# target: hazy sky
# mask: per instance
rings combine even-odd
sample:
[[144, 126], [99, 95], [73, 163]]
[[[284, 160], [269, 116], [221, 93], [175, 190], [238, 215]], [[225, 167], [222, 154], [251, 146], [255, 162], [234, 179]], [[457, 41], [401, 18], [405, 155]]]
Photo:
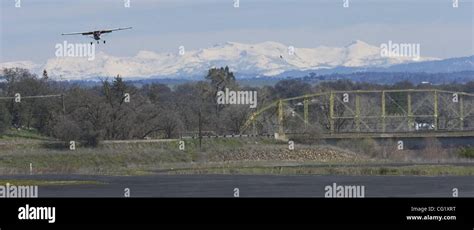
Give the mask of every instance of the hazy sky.
[[401, 43], [421, 43], [421, 56], [429, 56], [442, 58], [474, 55], [474, 0], [459, 0], [459, 8], [452, 8], [452, 0], [349, 0], [349, 8], [343, 8], [343, 0], [240, 0], [240, 8], [234, 8], [234, 0], [131, 0], [131, 8], [124, 8], [124, 0], [21, 0], [21, 8], [15, 8], [15, 0], [1, 0], [1, 48], [0, 62], [30, 60], [41, 63], [54, 56], [55, 44], [61, 43], [66, 39], [70, 42], [91, 42], [90, 38], [82, 36], [63, 37], [59, 34], [66, 32], [86, 31], [95, 29], [134, 26], [133, 30], [115, 32], [106, 36], [107, 45], [99, 48], [109, 54], [119, 56], [133, 56], [141, 50], [177, 52], [180, 45], [184, 45], [188, 50], [211, 47], [215, 44], [230, 41], [248, 43], [275, 41], [296, 47], [343, 46], [354, 40], [361, 40], [377, 46], [390, 40]]

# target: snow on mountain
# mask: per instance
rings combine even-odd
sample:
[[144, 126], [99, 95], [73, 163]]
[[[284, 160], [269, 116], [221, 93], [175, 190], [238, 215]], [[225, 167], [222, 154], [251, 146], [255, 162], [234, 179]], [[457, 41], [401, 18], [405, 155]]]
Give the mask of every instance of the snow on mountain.
[[[247, 44], [232, 42], [223, 43], [210, 48], [190, 51], [186, 51], [183, 55], [176, 53], [157, 53], [149, 51], [141, 51], [133, 57], [119, 57], [111, 56], [101, 51], [96, 52], [94, 60], [89, 60], [85, 57], [63, 57], [50, 59], [43, 65], [38, 65], [31, 62], [17, 62], [1, 63], [0, 68], [17, 66], [38, 71], [46, 69], [52, 78], [60, 76], [64, 79], [88, 79], [100, 76], [115, 76], [119, 74], [126, 78], [139, 78], [162, 77], [171, 78], [204, 76], [209, 68], [227, 66], [239, 76], [274, 76], [287, 71], [297, 70], [326, 69], [338, 67], [386, 67], [397, 64], [414, 62], [409, 58], [402, 58], [382, 57], [380, 47], [370, 45], [364, 42], [357, 40], [344, 47], [331, 47], [321, 46], [314, 48], [298, 48], [272, 41], [255, 44]], [[436, 59], [422, 57], [419, 61]]]
[[0, 69], [7, 68], [20, 68], [32, 70], [36, 71], [37, 69], [41, 67], [41, 65], [35, 63], [30, 61], [17, 61], [15, 62], [8, 62], [0, 63]]

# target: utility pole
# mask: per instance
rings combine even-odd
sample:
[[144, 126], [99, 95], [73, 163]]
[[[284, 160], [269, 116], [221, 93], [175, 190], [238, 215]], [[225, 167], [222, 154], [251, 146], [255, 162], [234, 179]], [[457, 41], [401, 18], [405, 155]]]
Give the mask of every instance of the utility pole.
[[63, 117], [65, 116], [66, 111], [65, 107], [64, 94], [61, 94], [62, 107]]

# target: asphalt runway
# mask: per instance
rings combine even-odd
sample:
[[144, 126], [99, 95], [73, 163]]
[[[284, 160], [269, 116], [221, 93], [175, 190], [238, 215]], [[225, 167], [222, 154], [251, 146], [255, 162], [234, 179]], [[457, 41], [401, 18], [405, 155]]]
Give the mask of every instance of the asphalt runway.
[[335, 184], [340, 185], [360, 185], [365, 186], [365, 197], [452, 197], [454, 187], [459, 190], [459, 197], [474, 197], [474, 176], [438, 176], [434, 177], [418, 176], [330, 176], [308, 175], [295, 176], [253, 175], [160, 175], [138, 176], [94, 176], [72, 175], [29, 175], [27, 176], [0, 176], [0, 180], [17, 179], [60, 180], [89, 180], [101, 182], [101, 184], [67, 185], [58, 185], [38, 186], [39, 197], [124, 197], [125, 188], [129, 188], [131, 197], [234, 197], [234, 188], [238, 188], [240, 197], [324, 197], [325, 186]]

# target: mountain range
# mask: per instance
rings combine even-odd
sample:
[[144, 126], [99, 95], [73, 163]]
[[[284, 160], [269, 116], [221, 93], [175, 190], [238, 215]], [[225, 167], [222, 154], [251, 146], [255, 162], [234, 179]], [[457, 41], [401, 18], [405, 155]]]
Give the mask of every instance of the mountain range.
[[321, 46], [314, 48], [298, 48], [276, 42], [266, 42], [251, 44], [228, 42], [204, 49], [185, 51], [182, 55], [178, 53], [159, 53], [148, 51], [140, 51], [137, 55], [130, 57], [118, 57], [109, 55], [99, 50], [92, 61], [85, 57], [53, 57], [43, 64], [26, 61], [0, 63], [0, 68], [21, 67], [40, 74], [45, 68], [51, 78], [60, 78], [64, 80], [92, 80], [100, 77], [120, 75], [126, 79], [152, 79], [156, 78], [179, 79], [198, 79], [204, 77], [209, 68], [228, 66], [239, 78], [300, 76], [310, 72], [321, 74], [362, 72], [367, 71], [375, 72], [379, 71], [396, 72], [450, 72], [474, 70], [474, 56], [448, 59], [442, 60], [437, 58], [420, 56], [416, 61], [408, 57], [382, 57], [380, 46], [376, 46], [357, 40], [343, 47], [333, 47]]

